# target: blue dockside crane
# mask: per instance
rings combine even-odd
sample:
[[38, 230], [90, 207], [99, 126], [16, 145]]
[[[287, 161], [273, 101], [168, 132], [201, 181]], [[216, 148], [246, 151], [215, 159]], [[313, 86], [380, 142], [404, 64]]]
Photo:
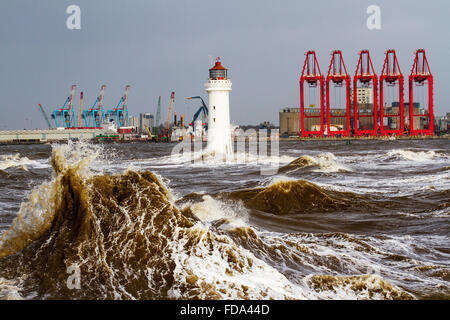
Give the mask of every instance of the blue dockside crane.
[[43, 108], [41, 104], [38, 104], [40, 112], [41, 112], [47, 124], [48, 128], [48, 129], [52, 129], [52, 126], [50, 121], [47, 115], [47, 114]]
[[127, 107], [128, 97], [128, 93], [130, 86], [131, 85], [126, 85], [125, 87], [125, 91], [119, 102], [116, 107], [116, 108], [108, 110], [107, 113], [107, 117], [110, 121], [114, 121], [117, 127], [118, 128], [126, 126], [130, 125], [129, 124], [129, 116]]
[[91, 108], [88, 109], [83, 111], [83, 115], [82, 116], [84, 120], [85, 127], [101, 127], [102, 123], [106, 122], [105, 121], [105, 113], [103, 107], [103, 103], [104, 93], [106, 86], [107, 85], [102, 85], [101, 88], [100, 93], [96, 100]]
[[[202, 105], [200, 107], [196, 112], [193, 117], [192, 123], [189, 125], [193, 125], [191, 126], [194, 127], [194, 124], [201, 112], [203, 112], [203, 116], [206, 118], [208, 115], [208, 109], [203, 99], [199, 96], [195, 96], [191, 97], [185, 98], [189, 100], [196, 99], [202, 100], [201, 101]], [[207, 130], [207, 123], [205, 126], [205, 130]]]
[[55, 123], [55, 128], [61, 127], [68, 128], [72, 128], [76, 127], [75, 118], [74, 112], [72, 107], [73, 105], [73, 98], [76, 86], [77, 85], [72, 85], [70, 95], [66, 100], [62, 108], [54, 110], [51, 116]]

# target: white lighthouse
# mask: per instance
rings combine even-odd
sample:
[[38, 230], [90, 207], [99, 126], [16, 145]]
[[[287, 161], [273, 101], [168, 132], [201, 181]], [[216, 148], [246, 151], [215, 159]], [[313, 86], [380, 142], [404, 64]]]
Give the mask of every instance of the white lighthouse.
[[208, 119], [208, 135], [207, 152], [212, 154], [216, 157], [220, 157], [227, 158], [233, 154], [233, 147], [231, 139], [229, 102], [229, 94], [231, 90], [232, 84], [227, 75], [227, 69], [223, 67], [218, 57], [214, 66], [209, 71], [209, 79], [205, 86], [209, 98]]

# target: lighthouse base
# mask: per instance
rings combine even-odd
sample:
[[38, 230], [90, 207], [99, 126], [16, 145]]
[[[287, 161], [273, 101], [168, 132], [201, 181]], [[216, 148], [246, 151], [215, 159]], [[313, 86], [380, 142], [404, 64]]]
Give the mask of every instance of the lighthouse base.
[[208, 134], [208, 140], [206, 149], [206, 153], [215, 158], [219, 160], [231, 160], [233, 156], [233, 147], [231, 139], [231, 134], [229, 131], [228, 133], [224, 132], [220, 132], [220, 135], [217, 135], [217, 131], [216, 134], [211, 137]]

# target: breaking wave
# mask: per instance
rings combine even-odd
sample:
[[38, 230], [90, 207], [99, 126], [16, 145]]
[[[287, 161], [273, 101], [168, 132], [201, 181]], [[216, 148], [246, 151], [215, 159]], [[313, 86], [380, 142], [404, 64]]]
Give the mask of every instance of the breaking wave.
[[356, 299], [386, 299], [405, 300], [412, 299], [412, 296], [394, 287], [390, 283], [379, 276], [375, 275], [345, 276], [321, 275], [312, 275], [307, 277], [309, 285], [324, 296], [328, 296], [331, 300], [334, 295], [347, 296], [352, 296]]
[[395, 149], [388, 152], [387, 155], [394, 158], [421, 162], [426, 161], [428, 161], [439, 158], [449, 158], [445, 155], [440, 153], [436, 153], [436, 152], [432, 150], [428, 151], [416, 151], [404, 149]]
[[268, 186], [256, 188], [235, 191], [225, 194], [232, 199], [238, 199], [243, 201], [248, 208], [254, 209], [278, 215], [319, 212], [327, 212], [357, 206], [368, 205], [362, 196], [349, 192], [344, 192], [327, 189], [305, 180], [281, 180], [273, 183]]
[[336, 172], [351, 172], [352, 170], [338, 161], [336, 157], [333, 153], [328, 152], [315, 156], [304, 155], [296, 159], [280, 169], [280, 172], [293, 171], [299, 169], [310, 167], [318, 167], [313, 171], [322, 172], [329, 172], [327, 173]]
[[30, 159], [26, 157], [22, 157], [17, 153], [18, 154], [0, 155], [0, 171], [2, 171], [15, 167], [20, 167], [24, 169], [25, 170], [27, 170], [29, 166], [34, 167], [47, 167], [47, 165], [44, 165], [34, 160], [30, 160]]

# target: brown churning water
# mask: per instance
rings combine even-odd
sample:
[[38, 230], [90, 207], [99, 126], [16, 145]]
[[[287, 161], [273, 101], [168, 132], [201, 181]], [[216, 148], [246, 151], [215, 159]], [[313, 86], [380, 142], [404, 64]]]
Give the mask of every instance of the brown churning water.
[[[99, 146], [82, 143], [54, 146], [25, 146], [3, 147], [0, 156], [0, 298], [51, 299], [240, 299], [382, 299], [449, 298], [449, 222], [450, 150], [447, 140], [362, 142], [349, 146], [333, 142], [287, 142], [280, 146], [282, 166], [277, 174], [271, 177], [258, 176], [258, 162], [234, 164], [194, 163], [169, 157], [171, 144], [157, 145], [126, 144]], [[80, 289], [69, 288], [67, 282], [73, 265], [80, 270]]]

